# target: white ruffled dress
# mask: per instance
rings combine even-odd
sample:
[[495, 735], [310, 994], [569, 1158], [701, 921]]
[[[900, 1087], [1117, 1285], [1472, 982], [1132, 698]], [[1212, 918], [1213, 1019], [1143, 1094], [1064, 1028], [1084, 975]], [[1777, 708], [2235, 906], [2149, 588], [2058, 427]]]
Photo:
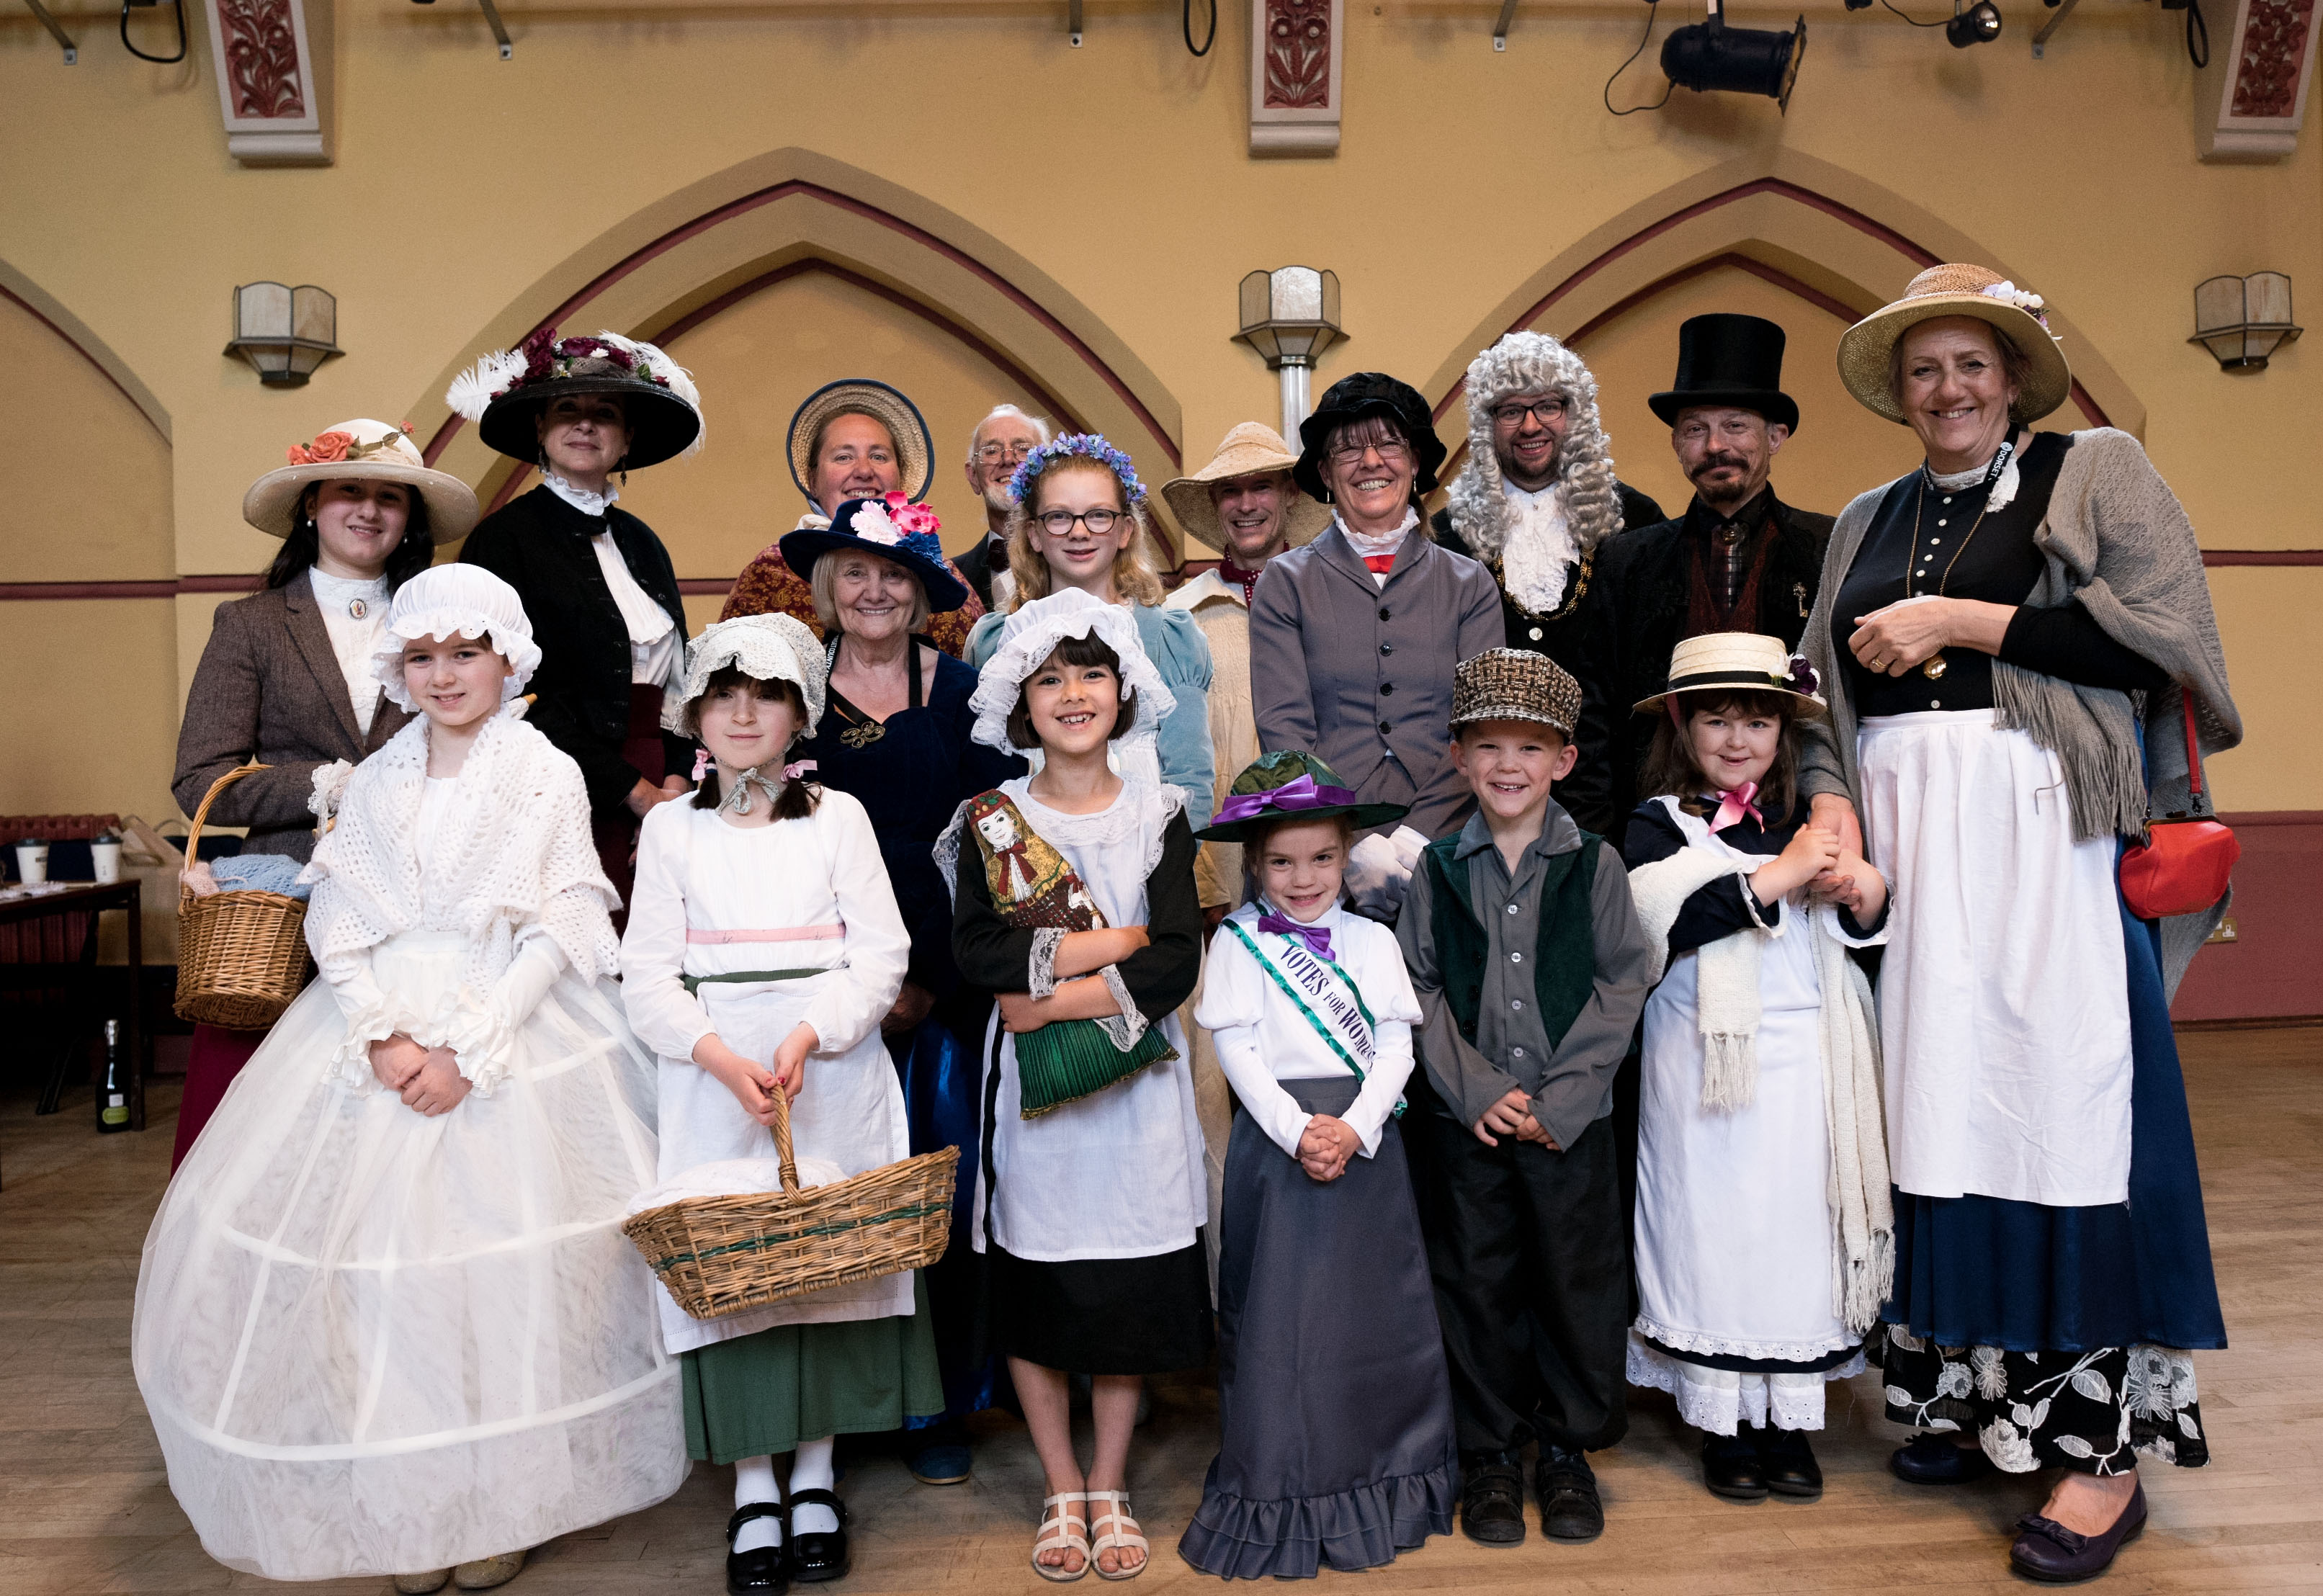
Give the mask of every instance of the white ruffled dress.
[[[655, 1178], [654, 1063], [629, 1034], [611, 977], [616, 956], [578, 768], [528, 725], [504, 716], [485, 727], [455, 779], [426, 778], [427, 721], [414, 720], [351, 777], [336, 829], [317, 847], [308, 935], [322, 973], [278, 1023], [230, 1090], [167, 1191], [146, 1243], [133, 1327], [133, 1367], [179, 1500], [212, 1556], [235, 1568], [288, 1581], [424, 1572], [521, 1548], [649, 1506], [675, 1491], [686, 1474], [677, 1366], [661, 1348], [651, 1275], [619, 1227], [626, 1202]], [[449, 1113], [431, 1118], [406, 1106], [371, 1074], [368, 1042], [396, 1032], [454, 1050], [474, 1088]]]

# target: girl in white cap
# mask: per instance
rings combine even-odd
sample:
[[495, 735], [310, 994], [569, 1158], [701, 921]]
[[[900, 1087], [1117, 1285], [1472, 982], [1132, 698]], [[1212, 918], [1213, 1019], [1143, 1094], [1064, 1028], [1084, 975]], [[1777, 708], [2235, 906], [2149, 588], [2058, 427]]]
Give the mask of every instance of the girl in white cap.
[[241, 1074], [166, 1194], [148, 1240], [133, 1328], [133, 1366], [179, 1500], [214, 1558], [280, 1581], [391, 1575], [401, 1591], [490, 1588], [515, 1575], [527, 1547], [660, 1501], [684, 1480], [678, 1370], [654, 1333], [651, 1274], [619, 1229], [629, 1197], [653, 1179], [656, 1154], [649, 1061], [629, 1032], [611, 979], [617, 957], [580, 774], [511, 704], [540, 658], [524, 610], [509, 584], [473, 565], [442, 565], [416, 575], [395, 594], [376, 658], [384, 692], [416, 718], [360, 767], [326, 766], [316, 775], [317, 811], [337, 813], [303, 877], [316, 885], [305, 928], [320, 972]]

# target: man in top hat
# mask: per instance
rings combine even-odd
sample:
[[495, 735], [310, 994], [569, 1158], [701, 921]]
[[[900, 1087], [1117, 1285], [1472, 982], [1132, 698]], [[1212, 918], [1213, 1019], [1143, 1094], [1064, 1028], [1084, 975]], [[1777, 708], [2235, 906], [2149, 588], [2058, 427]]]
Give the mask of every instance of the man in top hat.
[[1579, 763], [1559, 788], [1560, 802], [1584, 828], [1602, 833], [1611, 822], [1610, 722], [1621, 717], [1582, 669], [1584, 606], [1604, 543], [1624, 529], [1661, 523], [1665, 513], [1652, 499], [1617, 480], [1608, 438], [1600, 421], [1596, 381], [1578, 354], [1547, 335], [1519, 330], [1477, 355], [1465, 374], [1469, 456], [1430, 527], [1437, 544], [1485, 564], [1501, 590], [1506, 647], [1546, 654], [1581, 680], [1584, 694], [1575, 741]]
[[[1814, 601], [1833, 518], [1795, 509], [1778, 500], [1768, 482], [1775, 456], [1799, 425], [1798, 406], [1779, 388], [1786, 335], [1780, 325], [1754, 316], [1711, 313], [1681, 325], [1678, 368], [1672, 390], [1650, 396], [1650, 408], [1671, 427], [1671, 445], [1695, 493], [1684, 516], [1632, 530], [1603, 549], [1588, 603], [1582, 674], [1611, 706], [1629, 705], [1660, 693], [1673, 650], [1683, 637], [1728, 630], [1777, 637], [1795, 651]], [[1611, 713], [1610, 835], [1617, 843], [1636, 800], [1636, 776], [1651, 727], [1625, 713]]]
[[1303, 447], [1293, 471], [1298, 486], [1333, 510], [1332, 524], [1311, 543], [1272, 558], [1254, 587], [1251, 607], [1250, 661], [1253, 710], [1261, 748], [1313, 753], [1347, 778], [1363, 802], [1404, 803], [1409, 817], [1390, 835], [1366, 834], [1351, 855], [1347, 881], [1360, 909], [1391, 920], [1421, 847], [1463, 821], [1474, 802], [1452, 760], [1447, 730], [1457, 663], [1502, 643], [1500, 589], [1482, 564], [1435, 544], [1421, 529], [1419, 507], [1446, 454], [1424, 399], [1410, 386], [1382, 373], [1364, 371], [1334, 383], [1299, 429]]
[[1050, 424], [1005, 402], [989, 412], [972, 431], [965, 467], [967, 483], [981, 502], [986, 520], [986, 536], [952, 563], [969, 583], [986, 611], [996, 610], [996, 591], [1004, 603], [1010, 585], [1005, 526], [1014, 503], [1008, 490], [1015, 471], [1034, 448], [1051, 440]]

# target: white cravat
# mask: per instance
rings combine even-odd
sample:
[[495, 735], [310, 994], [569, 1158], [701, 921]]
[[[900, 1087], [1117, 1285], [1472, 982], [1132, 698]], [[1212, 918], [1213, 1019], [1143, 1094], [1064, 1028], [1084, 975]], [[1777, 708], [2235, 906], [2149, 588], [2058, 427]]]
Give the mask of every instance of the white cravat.
[[[353, 579], [333, 576], [314, 566], [309, 572], [310, 585], [349, 693], [351, 703], [362, 734], [368, 737], [381, 691], [372, 657], [389, 608], [390, 592], [386, 578]], [[358, 602], [366, 612], [359, 618], [352, 610]]]
[[[1408, 508], [1404, 518], [1398, 527], [1385, 534], [1374, 536], [1356, 533], [1344, 519], [1335, 516], [1335, 521], [1342, 535], [1359, 557], [1369, 558], [1395, 555], [1408, 536], [1419, 524], [1417, 509]], [[1373, 576], [1376, 584], [1383, 589], [1389, 572], [1373, 572]]]
[[583, 514], [592, 518], [602, 518], [608, 509], [619, 497], [619, 491], [609, 483], [602, 494], [578, 487], [553, 472], [543, 471], [543, 482], [551, 491]]
[[1508, 517], [1508, 536], [1501, 550], [1501, 573], [1507, 592], [1522, 609], [1537, 615], [1555, 610], [1564, 599], [1569, 566], [1579, 558], [1566, 517], [1562, 482], [1537, 492], [1527, 491], [1503, 479], [1504, 512]]
[[[641, 588], [628, 567], [609, 527], [590, 539], [607, 586], [621, 615], [632, 646], [632, 683], [662, 686], [666, 691], [678, 684], [682, 661], [675, 623], [664, 608]], [[543, 472], [543, 482], [558, 497], [585, 515], [602, 520], [620, 493], [610, 484], [602, 494], [577, 487], [553, 472]]]

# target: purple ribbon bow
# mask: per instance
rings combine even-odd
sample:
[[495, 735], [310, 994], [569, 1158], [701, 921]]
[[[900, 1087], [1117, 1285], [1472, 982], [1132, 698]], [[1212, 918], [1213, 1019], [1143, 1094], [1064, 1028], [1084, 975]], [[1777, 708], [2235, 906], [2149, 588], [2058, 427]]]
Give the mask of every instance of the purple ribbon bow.
[[1255, 818], [1271, 811], [1295, 812], [1356, 803], [1356, 793], [1341, 787], [1318, 784], [1311, 774], [1304, 774], [1292, 782], [1261, 793], [1230, 795], [1221, 806], [1211, 824], [1220, 825]]
[[1297, 922], [1281, 913], [1270, 911], [1262, 914], [1257, 922], [1257, 929], [1262, 933], [1276, 933], [1297, 939], [1304, 942], [1312, 953], [1327, 960], [1333, 959], [1330, 932], [1319, 924], [1310, 925]]

